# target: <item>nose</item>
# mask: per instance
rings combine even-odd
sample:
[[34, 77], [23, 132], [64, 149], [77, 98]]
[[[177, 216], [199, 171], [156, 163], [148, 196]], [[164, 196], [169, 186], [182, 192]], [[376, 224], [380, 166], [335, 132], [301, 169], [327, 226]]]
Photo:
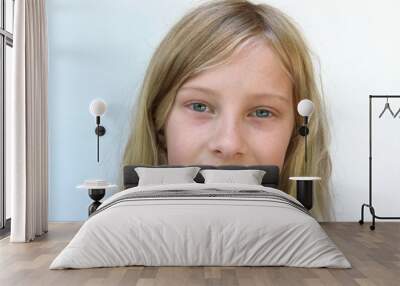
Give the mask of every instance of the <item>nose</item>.
[[224, 118], [216, 119], [215, 128], [211, 138], [209, 142], [209, 148], [213, 154], [218, 160], [226, 163], [230, 162], [232, 163], [244, 157], [246, 145], [246, 139], [244, 134], [239, 120], [235, 118], [230, 117]]

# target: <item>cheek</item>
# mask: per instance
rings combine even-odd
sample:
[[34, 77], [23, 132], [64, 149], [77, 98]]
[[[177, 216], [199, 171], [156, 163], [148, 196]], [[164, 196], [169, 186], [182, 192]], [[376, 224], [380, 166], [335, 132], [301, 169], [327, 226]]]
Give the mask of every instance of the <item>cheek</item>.
[[201, 154], [201, 150], [205, 150], [210, 132], [210, 127], [209, 123], [185, 116], [180, 110], [172, 109], [166, 122], [165, 129], [166, 140], [168, 155], [168, 164], [186, 164], [191, 162], [195, 162], [197, 157]]
[[272, 128], [264, 130], [263, 132], [259, 132], [253, 131], [248, 141], [249, 145], [249, 149], [253, 151], [253, 156], [257, 158], [257, 161], [261, 164], [271, 164], [280, 166], [282, 168], [287, 148], [289, 144], [293, 128], [293, 124], [289, 122], [282, 122]]

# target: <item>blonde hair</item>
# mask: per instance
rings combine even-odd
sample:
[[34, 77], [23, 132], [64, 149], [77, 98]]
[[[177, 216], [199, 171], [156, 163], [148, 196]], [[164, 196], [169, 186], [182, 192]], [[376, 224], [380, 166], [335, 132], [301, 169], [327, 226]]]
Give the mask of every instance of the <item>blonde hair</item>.
[[147, 70], [134, 112], [132, 128], [123, 156], [122, 165], [145, 164], [154, 165], [167, 164], [167, 152], [163, 128], [177, 92], [184, 82], [201, 71], [223, 64], [244, 41], [257, 37], [264, 37], [272, 46], [292, 82], [293, 88], [293, 107], [296, 115], [298, 101], [307, 98], [313, 101], [315, 108], [309, 123], [307, 170], [305, 170], [304, 155], [304, 138], [298, 135], [297, 129], [302, 123], [302, 117], [295, 116], [295, 127], [286, 154], [285, 159], [280, 175], [279, 188], [289, 194], [295, 196], [296, 183], [289, 181], [289, 176], [298, 176], [309, 174], [323, 179], [314, 183], [314, 205], [311, 213], [317, 220], [331, 220], [332, 212], [330, 197], [331, 160], [328, 147], [330, 139], [324, 103], [316, 84], [312, 62], [310, 56], [311, 52], [292, 20], [278, 9], [265, 4], [256, 4], [243, 0], [224, 0], [206, 2], [188, 12], [179, 22], [175, 24], [159, 45], [152, 57]]

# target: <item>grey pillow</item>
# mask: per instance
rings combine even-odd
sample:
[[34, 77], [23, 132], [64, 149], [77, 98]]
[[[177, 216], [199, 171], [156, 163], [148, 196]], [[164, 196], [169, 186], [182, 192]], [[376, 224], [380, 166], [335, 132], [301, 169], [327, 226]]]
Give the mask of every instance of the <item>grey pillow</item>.
[[250, 169], [246, 170], [230, 170], [210, 169], [200, 170], [201, 175], [204, 177], [205, 183], [229, 183], [244, 184], [257, 185], [261, 185], [263, 178], [267, 171], [261, 170]]
[[143, 167], [136, 167], [135, 170], [139, 177], [138, 186], [151, 185], [173, 184], [196, 183], [194, 179], [201, 168], [199, 167], [189, 167], [167, 168]]

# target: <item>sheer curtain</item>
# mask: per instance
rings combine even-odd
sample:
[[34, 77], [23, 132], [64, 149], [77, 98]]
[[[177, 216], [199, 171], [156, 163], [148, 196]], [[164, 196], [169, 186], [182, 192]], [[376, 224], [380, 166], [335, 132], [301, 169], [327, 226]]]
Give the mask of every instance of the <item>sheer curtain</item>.
[[11, 145], [6, 147], [9, 151], [5, 161], [9, 169], [8, 177], [10, 181], [11, 203], [11, 227], [10, 242], [28, 242], [48, 231], [48, 143], [47, 82], [48, 67], [47, 34], [47, 23], [45, 5], [45, 0], [19, 0], [15, 2], [14, 35], [14, 66], [12, 84], [13, 90], [9, 99], [11, 108], [6, 114], [7, 130], [6, 136], [10, 136], [8, 141]]

